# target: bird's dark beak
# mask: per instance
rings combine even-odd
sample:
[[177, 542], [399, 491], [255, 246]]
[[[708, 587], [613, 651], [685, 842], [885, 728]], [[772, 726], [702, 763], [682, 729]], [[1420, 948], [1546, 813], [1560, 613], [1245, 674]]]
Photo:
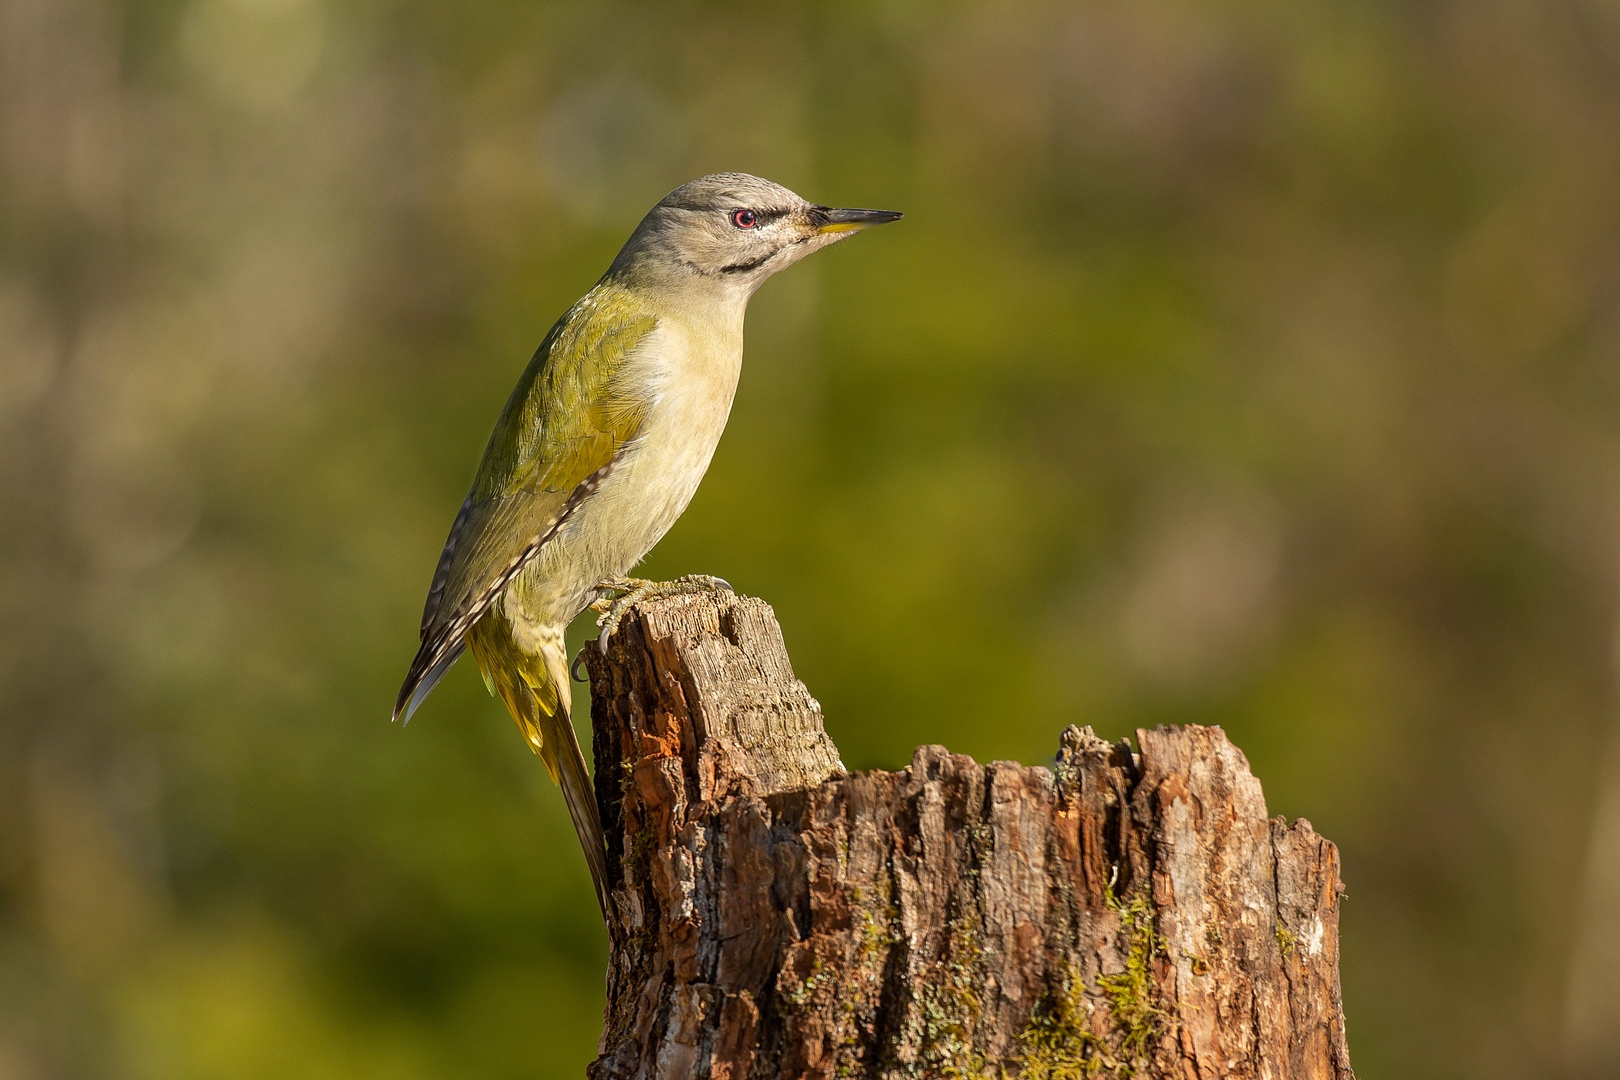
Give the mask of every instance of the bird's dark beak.
[[811, 216], [818, 234], [831, 234], [857, 231], [872, 226], [893, 222], [903, 218], [903, 213], [880, 210], [818, 207], [812, 207]]

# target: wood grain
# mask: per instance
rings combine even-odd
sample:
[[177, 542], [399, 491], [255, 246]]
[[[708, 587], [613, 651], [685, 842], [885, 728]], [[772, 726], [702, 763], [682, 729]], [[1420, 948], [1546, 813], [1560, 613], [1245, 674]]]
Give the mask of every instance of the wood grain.
[[793, 674], [775, 617], [760, 600], [723, 594], [651, 602], [631, 612], [604, 655], [589, 649], [598, 797], [609, 842], [611, 962], [601, 1055], [588, 1071], [593, 1080], [694, 1077], [1145, 1077], [1351, 1080], [1338, 981], [1338, 852], [1306, 823], [1271, 819], [1245, 759], [1217, 727], [1140, 730], [1136, 750], [1069, 727], [1052, 769], [998, 761], [987, 765], [925, 745], [900, 772], [844, 773], [816, 702]]

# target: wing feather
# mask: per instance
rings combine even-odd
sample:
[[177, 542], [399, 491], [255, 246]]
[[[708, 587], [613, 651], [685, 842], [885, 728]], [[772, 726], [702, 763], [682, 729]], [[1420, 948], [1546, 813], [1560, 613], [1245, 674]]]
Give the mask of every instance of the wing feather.
[[395, 718], [413, 713], [462, 650], [464, 636], [521, 570], [607, 478], [641, 427], [646, 409], [621, 376], [633, 352], [656, 329], [656, 319], [620, 288], [606, 282], [591, 291], [552, 328], [513, 391], [492, 434], [475, 481], [454, 522], [430, 584], [421, 630], [421, 644], [396, 702]]

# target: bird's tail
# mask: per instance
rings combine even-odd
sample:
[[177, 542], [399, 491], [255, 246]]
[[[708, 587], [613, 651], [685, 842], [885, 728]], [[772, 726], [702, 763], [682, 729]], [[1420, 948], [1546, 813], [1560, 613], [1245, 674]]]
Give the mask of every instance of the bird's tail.
[[606, 848], [592, 782], [570, 718], [570, 686], [562, 627], [543, 636], [538, 656], [520, 651], [500, 613], [492, 612], [474, 626], [467, 639], [489, 685], [501, 697], [531, 748], [541, 757], [553, 779], [560, 787], [590, 870], [599, 905], [606, 915]]

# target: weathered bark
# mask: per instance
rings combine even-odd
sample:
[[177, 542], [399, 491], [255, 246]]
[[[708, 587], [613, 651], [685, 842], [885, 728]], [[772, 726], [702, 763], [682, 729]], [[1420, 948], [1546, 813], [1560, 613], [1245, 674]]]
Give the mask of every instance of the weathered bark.
[[928, 745], [901, 772], [844, 773], [815, 701], [793, 676], [777, 623], [763, 601], [726, 595], [651, 602], [630, 614], [604, 657], [589, 649], [599, 798], [609, 842], [611, 964], [606, 1023], [593, 1080], [655, 1078], [1021, 1076], [1025, 1077], [1350, 1078], [1337, 972], [1340, 883], [1337, 850], [1303, 821], [1268, 820], [1260, 785], [1218, 727], [1138, 731], [1139, 754], [1069, 727], [1053, 769], [998, 762], [986, 766]]

